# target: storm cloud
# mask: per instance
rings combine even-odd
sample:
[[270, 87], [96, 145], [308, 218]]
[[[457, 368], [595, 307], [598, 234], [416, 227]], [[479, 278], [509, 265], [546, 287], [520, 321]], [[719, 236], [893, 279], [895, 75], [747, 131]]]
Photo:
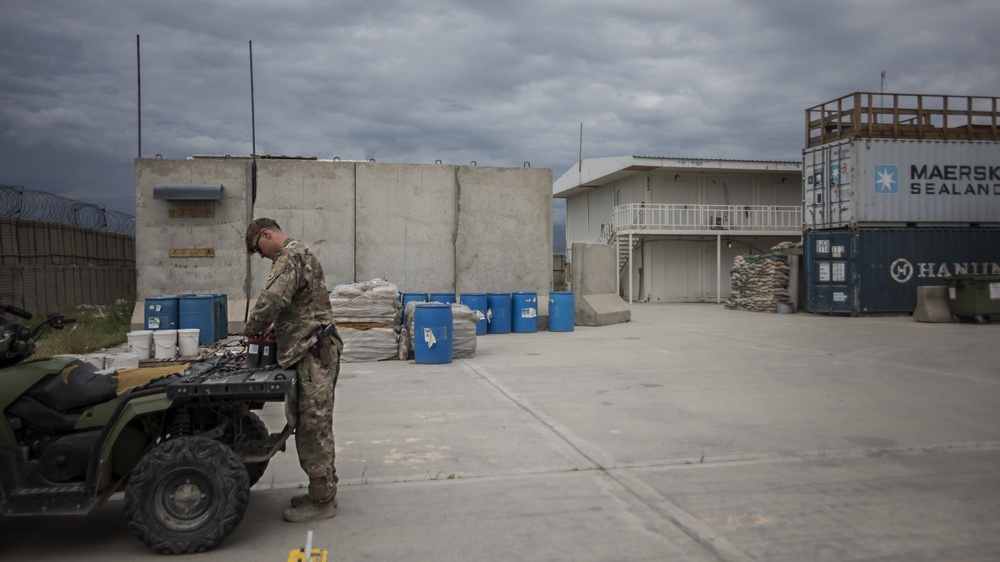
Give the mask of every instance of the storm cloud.
[[1000, 71], [994, 57], [1000, 50], [1000, 4], [986, 1], [852, 0], [812, 3], [795, 0], [708, 0], [687, 3], [668, 0], [402, 1], [237, 0], [229, 1], [90, 1], [14, 0], [5, 2], [0, 45], [0, 182], [96, 203], [117, 211], [134, 212], [133, 159], [139, 154], [136, 36], [141, 37], [142, 157], [184, 158], [195, 154], [246, 155], [252, 152], [249, 46], [252, 40], [257, 153], [400, 162], [551, 168], [556, 179], [577, 161], [582, 122], [584, 158], [623, 155], [798, 160], [804, 140], [803, 109], [857, 91], [880, 92], [882, 70], [886, 70], [886, 92], [1000, 96]]

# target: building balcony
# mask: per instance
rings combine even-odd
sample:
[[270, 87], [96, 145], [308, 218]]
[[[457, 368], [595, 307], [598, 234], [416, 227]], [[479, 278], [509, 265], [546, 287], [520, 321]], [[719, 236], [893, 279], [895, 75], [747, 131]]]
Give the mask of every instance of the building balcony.
[[599, 243], [609, 243], [614, 237], [629, 234], [644, 236], [667, 235], [702, 235], [725, 234], [730, 236], [741, 234], [763, 236], [802, 236], [802, 208], [797, 206], [721, 205], [663, 204], [631, 203], [615, 207], [607, 223], [603, 225]]

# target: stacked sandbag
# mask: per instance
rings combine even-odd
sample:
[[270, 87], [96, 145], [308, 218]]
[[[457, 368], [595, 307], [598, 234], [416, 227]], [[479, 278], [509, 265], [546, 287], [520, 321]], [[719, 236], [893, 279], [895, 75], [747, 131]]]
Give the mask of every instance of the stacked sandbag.
[[457, 304], [452, 304], [453, 324], [453, 358], [457, 359], [474, 357], [477, 349], [476, 322], [478, 322], [480, 313], [469, 308], [467, 305]]
[[[457, 303], [452, 303], [453, 345], [453, 358], [457, 359], [474, 357], [477, 349], [476, 325], [481, 314], [465, 305]], [[414, 318], [417, 302], [408, 302], [405, 311], [406, 325], [403, 333], [407, 337], [406, 348], [412, 354], [414, 339]]]
[[783, 251], [773, 251], [772, 253], [757, 255], [746, 254], [737, 256], [734, 260], [731, 272], [731, 289], [725, 308], [758, 312], [776, 312], [777, 302], [789, 300], [788, 286], [790, 269], [788, 255]]
[[771, 252], [775, 252], [784, 253], [788, 254], [790, 249], [802, 246], [802, 242], [797, 242], [785, 241], [777, 244], [771, 248]]
[[400, 313], [399, 292], [396, 286], [383, 279], [374, 280], [346, 285], [337, 285], [331, 293], [330, 297], [335, 322], [339, 325], [349, 323], [380, 324], [387, 326], [393, 326], [399, 323], [399, 317]]
[[396, 286], [383, 279], [375, 279], [370, 281], [336, 286], [331, 293], [330, 299], [339, 333], [344, 341], [344, 350], [340, 359], [345, 362], [368, 362], [396, 358], [398, 354], [399, 342], [399, 322], [400, 314], [399, 293]]
[[341, 357], [342, 362], [371, 362], [397, 358], [399, 345], [399, 333], [395, 327], [376, 327], [360, 329], [338, 326], [338, 331], [344, 341], [344, 350]]

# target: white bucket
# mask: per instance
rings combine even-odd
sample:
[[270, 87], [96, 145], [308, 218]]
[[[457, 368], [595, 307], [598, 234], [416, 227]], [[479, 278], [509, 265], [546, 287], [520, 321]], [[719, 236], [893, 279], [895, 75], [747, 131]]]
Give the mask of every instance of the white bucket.
[[146, 330], [129, 332], [127, 335], [128, 342], [134, 352], [138, 357], [139, 360], [145, 360], [150, 358], [153, 331]]
[[155, 359], [171, 359], [176, 356], [177, 330], [159, 330], [152, 333], [155, 348], [154, 355]]
[[107, 359], [107, 355], [103, 354], [87, 354], [79, 356], [81, 360], [91, 364], [98, 370], [103, 370], [108, 367], [106, 366]]
[[200, 329], [177, 329], [180, 357], [193, 357], [198, 355]]
[[135, 353], [118, 353], [116, 354], [110, 354], [106, 356], [105, 368], [119, 370], [139, 368], [139, 356]]

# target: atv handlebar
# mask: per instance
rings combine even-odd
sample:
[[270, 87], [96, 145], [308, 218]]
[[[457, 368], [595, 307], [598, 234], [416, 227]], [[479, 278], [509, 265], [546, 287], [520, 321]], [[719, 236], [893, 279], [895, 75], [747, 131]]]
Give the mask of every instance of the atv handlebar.
[[10, 305], [0, 305], [0, 314], [8, 313], [26, 320], [30, 320], [33, 316], [32, 314], [17, 307]]
[[[61, 314], [49, 314], [47, 319], [37, 324], [33, 330], [16, 321], [0, 323], [0, 368], [15, 364], [28, 358], [35, 352], [35, 343], [48, 328], [62, 330], [66, 324], [76, 323], [76, 318], [68, 318]], [[0, 314], [8, 313], [24, 319], [31, 319], [33, 315], [14, 306], [0, 305]]]
[[48, 318], [54, 328], [61, 328], [65, 324], [69, 324], [76, 323], [77, 319], [75, 318], [68, 318], [58, 314], [50, 314]]

